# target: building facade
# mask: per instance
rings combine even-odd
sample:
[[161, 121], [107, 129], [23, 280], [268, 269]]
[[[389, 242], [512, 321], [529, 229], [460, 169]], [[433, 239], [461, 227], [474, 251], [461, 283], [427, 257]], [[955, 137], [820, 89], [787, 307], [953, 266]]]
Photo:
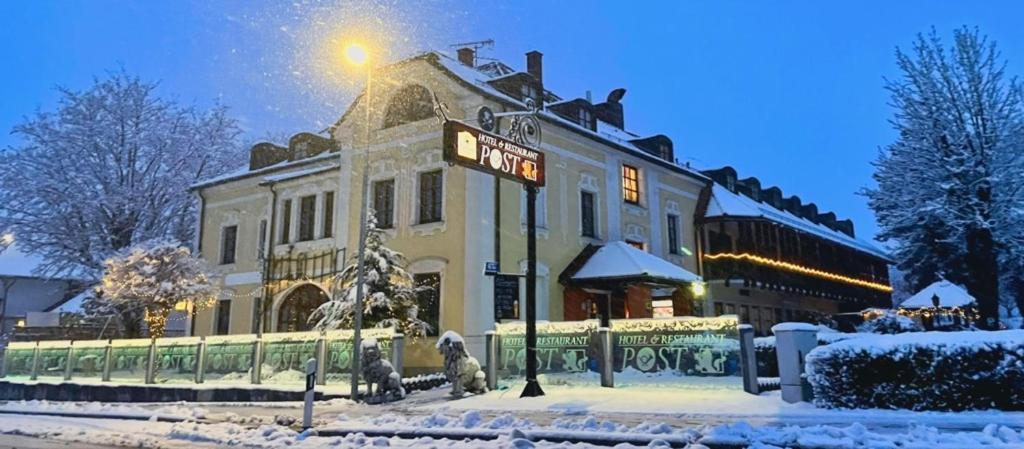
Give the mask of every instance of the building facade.
[[[439, 53], [427, 53], [374, 70], [373, 97], [360, 96], [326, 135], [298, 134], [284, 147], [265, 142], [253, 147], [247, 167], [192, 187], [202, 204], [197, 246], [201, 255], [220, 268], [225, 289], [217, 305], [196, 313], [192, 326], [196, 335], [233, 334], [306, 330], [312, 326], [307, 317], [331, 295], [334, 276], [350, 261], [358, 242], [363, 156], [369, 146], [370, 203], [380, 228], [386, 229], [388, 247], [404, 254], [417, 283], [426, 287], [419, 314], [435, 328], [430, 336], [412, 341], [406, 351], [406, 370], [416, 373], [442, 365], [434, 347], [437, 335], [451, 329], [464, 335], [472, 353], [482, 354], [484, 335], [499, 320], [514, 320], [522, 314], [521, 301], [510, 308], [496, 308], [492, 277], [483, 274], [485, 262], [498, 262], [502, 272], [522, 273], [526, 264], [525, 194], [521, 185], [451, 165], [442, 160], [442, 130], [434, 111], [441, 104], [449, 117], [479, 127], [483, 110], [501, 112], [538, 109], [547, 168], [546, 185], [538, 194], [538, 248], [537, 317], [542, 320], [649, 317], [660, 314], [699, 315], [715, 313], [714, 298], [644, 273], [618, 282], [581, 282], [572, 276], [602, 245], [621, 241], [689, 272], [701, 273], [706, 231], [702, 229], [715, 184], [713, 177], [676, 162], [672, 140], [663, 135], [641, 136], [625, 131], [624, 89], [613, 90], [601, 104], [586, 98], [564, 99], [545, 89], [541, 54], [527, 53], [527, 71], [520, 72], [498, 62], [477, 66], [472, 50], [461, 49], [456, 60]], [[495, 132], [502, 132], [508, 121], [498, 119]]]

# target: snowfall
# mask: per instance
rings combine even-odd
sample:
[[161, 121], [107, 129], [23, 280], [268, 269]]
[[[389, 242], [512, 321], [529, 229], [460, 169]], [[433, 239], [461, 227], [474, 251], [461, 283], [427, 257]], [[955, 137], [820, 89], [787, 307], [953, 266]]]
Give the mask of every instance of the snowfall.
[[376, 407], [338, 399], [317, 403], [313, 430], [301, 431], [294, 419], [301, 416], [301, 403], [110, 404], [21, 401], [0, 404], [0, 443], [10, 434], [69, 443], [155, 448], [218, 447], [282, 448], [431, 447], [442, 448], [503, 447], [517, 448], [680, 447], [825, 448], [829, 449], [896, 448], [958, 449], [963, 448], [1024, 448], [1024, 412], [985, 411], [952, 413], [885, 410], [823, 410], [806, 403], [786, 405], [775, 391], [753, 396], [732, 388], [682, 389], [636, 387], [615, 389], [551, 386], [544, 397], [520, 399], [516, 387], [451, 401], [447, 388], [411, 393], [406, 400]]

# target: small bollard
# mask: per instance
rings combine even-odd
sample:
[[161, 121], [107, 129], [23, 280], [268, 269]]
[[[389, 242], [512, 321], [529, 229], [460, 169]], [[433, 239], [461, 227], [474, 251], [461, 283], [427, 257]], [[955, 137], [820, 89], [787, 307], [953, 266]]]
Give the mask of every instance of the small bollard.
[[609, 328], [605, 327], [598, 328], [598, 342], [600, 354], [599, 366], [601, 383], [602, 387], [614, 388], [614, 371], [612, 351], [612, 334]]
[[304, 402], [303, 421], [303, 430], [308, 429], [312, 427], [313, 405], [317, 375], [317, 361], [314, 357], [307, 361], [306, 368], [306, 376]]
[[404, 334], [396, 334], [392, 337], [391, 354], [391, 363], [396, 373], [402, 378], [404, 378], [404, 351], [405, 347], [404, 342]]
[[485, 356], [486, 372], [486, 378], [487, 388], [490, 390], [497, 390], [497, 365], [498, 341], [496, 332], [492, 330], [490, 331], [486, 331], [485, 336], [486, 352]]
[[780, 323], [771, 328], [776, 337], [776, 349], [780, 376], [781, 392], [782, 399], [786, 402], [790, 403], [810, 401], [813, 396], [809, 382], [803, 377], [805, 355], [817, 346], [817, 326], [805, 323]]
[[742, 371], [744, 391], [751, 394], [759, 395], [759, 386], [757, 376], [757, 366], [756, 355], [754, 345], [754, 330], [752, 325], [746, 324], [740, 324], [739, 328], [741, 373]]

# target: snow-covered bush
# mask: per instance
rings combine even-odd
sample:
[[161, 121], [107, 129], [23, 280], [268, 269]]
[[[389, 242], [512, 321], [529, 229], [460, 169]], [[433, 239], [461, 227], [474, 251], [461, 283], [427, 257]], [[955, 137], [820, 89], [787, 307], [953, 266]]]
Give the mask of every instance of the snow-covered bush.
[[102, 283], [102, 296], [96, 299], [100, 304], [91, 304], [89, 308], [105, 308], [121, 317], [126, 328], [131, 329], [140, 318], [146, 321], [151, 336], [162, 337], [168, 315], [178, 303], [191, 304], [196, 307], [204, 307], [216, 298], [218, 291], [213, 283], [206, 263], [201, 259], [192, 256], [190, 250], [174, 240], [158, 239], [139, 244], [119, 253], [105, 261], [105, 271]]
[[920, 332], [924, 330], [917, 322], [910, 318], [899, 314], [891, 310], [887, 310], [881, 315], [865, 322], [857, 327], [857, 331], [863, 333], [888, 334], [895, 334], [909, 332]]
[[[419, 317], [420, 303], [420, 292], [428, 290], [426, 286], [416, 286], [412, 275], [405, 270], [406, 260], [402, 254], [386, 247], [384, 243], [384, 231], [377, 228], [375, 214], [371, 213], [367, 218], [366, 254], [364, 263], [363, 312], [363, 327], [393, 327], [406, 336], [414, 338], [426, 335], [432, 327]], [[335, 279], [336, 294], [328, 301], [320, 306], [310, 317], [310, 322], [316, 322], [317, 329], [329, 329], [350, 328], [354, 326], [358, 271], [358, 254], [354, 254], [346, 268]]]
[[814, 392], [815, 405], [833, 408], [871, 408], [929, 410], [962, 410], [983, 409], [1024, 410], [1024, 336], [1024, 329], [992, 332], [933, 332], [890, 335], [868, 335], [819, 347], [809, 353], [806, 360], [806, 373]]

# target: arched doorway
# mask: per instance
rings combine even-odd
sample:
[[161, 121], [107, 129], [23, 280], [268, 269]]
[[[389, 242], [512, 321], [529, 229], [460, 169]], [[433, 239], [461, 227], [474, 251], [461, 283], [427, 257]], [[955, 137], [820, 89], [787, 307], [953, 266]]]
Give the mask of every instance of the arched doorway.
[[307, 320], [318, 307], [329, 299], [326, 293], [320, 288], [311, 284], [306, 284], [297, 287], [289, 293], [279, 306], [276, 332], [296, 332], [313, 330], [313, 324]]

